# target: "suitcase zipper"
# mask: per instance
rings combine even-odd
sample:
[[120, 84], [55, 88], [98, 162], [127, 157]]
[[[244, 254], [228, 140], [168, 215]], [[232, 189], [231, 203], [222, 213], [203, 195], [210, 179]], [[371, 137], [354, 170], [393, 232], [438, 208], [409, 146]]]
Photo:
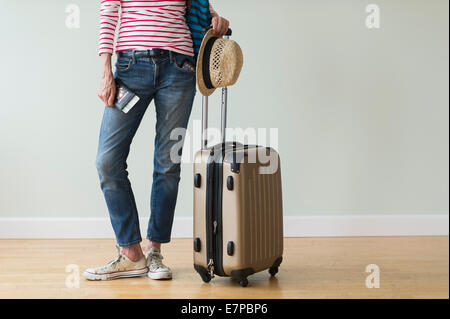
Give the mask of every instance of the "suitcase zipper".
[[223, 178], [223, 169], [222, 162], [225, 155], [225, 150], [226, 146], [222, 144], [222, 148], [218, 154], [217, 153], [216, 161], [214, 161], [213, 170], [214, 177], [213, 218], [213, 237], [214, 253], [213, 251], [214, 270], [215, 274], [221, 276], [225, 276], [223, 269], [222, 260], [223, 256], [222, 241], [222, 208]]
[[212, 278], [214, 278], [215, 277], [214, 272], [214, 263], [213, 259], [210, 259], [208, 264], [207, 267], [208, 272], [209, 271], [211, 279]]
[[208, 160], [207, 173], [207, 185], [206, 207], [207, 211], [206, 214], [207, 224], [207, 268], [210, 273], [214, 273], [220, 276], [225, 276], [221, 264], [222, 256], [221, 237], [221, 227], [222, 193], [222, 167], [221, 163], [217, 163], [216, 160], [220, 153], [223, 158], [223, 150], [219, 150], [216, 154], [212, 151]]
[[206, 206], [206, 216], [207, 238], [207, 269], [211, 276], [211, 278], [214, 274], [214, 255], [215, 243], [214, 220], [215, 222], [214, 209], [215, 211], [214, 204], [215, 187], [214, 178], [214, 157], [212, 152], [208, 161], [207, 172], [207, 183]]

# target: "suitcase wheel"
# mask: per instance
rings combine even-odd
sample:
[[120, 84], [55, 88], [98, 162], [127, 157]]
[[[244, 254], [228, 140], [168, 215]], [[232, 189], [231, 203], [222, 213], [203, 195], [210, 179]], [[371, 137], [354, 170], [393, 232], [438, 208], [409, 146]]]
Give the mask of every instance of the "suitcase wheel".
[[279, 269], [277, 268], [279, 267], [271, 267], [269, 270], [270, 275], [273, 277], [277, 274]]
[[247, 287], [249, 282], [248, 283], [248, 279], [246, 278], [245, 278], [241, 280], [240, 279], [239, 284], [243, 287]]
[[279, 270], [279, 266], [281, 265], [283, 258], [281, 257], [277, 259], [276, 260], [272, 266], [269, 270], [270, 275], [273, 277], [277, 274]]
[[211, 281], [211, 276], [208, 274], [200, 274], [201, 278], [202, 278], [203, 282], [208, 283]]
[[239, 284], [243, 287], [247, 287], [249, 282], [248, 281], [247, 277], [255, 273], [253, 269], [254, 268], [245, 268], [247, 269], [243, 269], [235, 270], [231, 271], [231, 277], [239, 282]]
[[206, 268], [203, 267], [199, 265], [195, 265], [194, 263], [194, 269], [198, 272], [200, 276], [203, 281], [203, 282], [208, 283], [211, 281], [211, 277], [209, 273]]

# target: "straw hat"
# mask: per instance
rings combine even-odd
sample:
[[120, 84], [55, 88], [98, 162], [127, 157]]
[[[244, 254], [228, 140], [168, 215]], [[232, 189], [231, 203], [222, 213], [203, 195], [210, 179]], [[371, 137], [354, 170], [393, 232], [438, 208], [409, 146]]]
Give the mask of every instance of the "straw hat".
[[198, 88], [202, 95], [209, 96], [214, 92], [216, 88], [231, 86], [237, 81], [243, 65], [243, 56], [241, 48], [235, 41], [215, 36], [211, 28], [206, 34], [201, 45], [198, 57], [196, 72], [197, 84]]

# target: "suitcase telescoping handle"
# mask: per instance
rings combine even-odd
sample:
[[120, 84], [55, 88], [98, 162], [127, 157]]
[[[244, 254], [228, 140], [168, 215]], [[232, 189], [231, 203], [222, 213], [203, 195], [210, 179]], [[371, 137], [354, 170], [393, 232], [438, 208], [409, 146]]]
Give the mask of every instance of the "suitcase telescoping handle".
[[[207, 149], [208, 140], [207, 139], [208, 119], [208, 115], [209, 101], [208, 96], [202, 96], [202, 130], [201, 134], [202, 138], [202, 150]], [[223, 87], [222, 90], [221, 116], [221, 135], [222, 143], [225, 143], [226, 139], [227, 112], [227, 107], [228, 91], [227, 87]], [[225, 38], [229, 38], [232, 34], [232, 30], [228, 29], [227, 33], [225, 34]], [[211, 27], [205, 29], [205, 33]]]

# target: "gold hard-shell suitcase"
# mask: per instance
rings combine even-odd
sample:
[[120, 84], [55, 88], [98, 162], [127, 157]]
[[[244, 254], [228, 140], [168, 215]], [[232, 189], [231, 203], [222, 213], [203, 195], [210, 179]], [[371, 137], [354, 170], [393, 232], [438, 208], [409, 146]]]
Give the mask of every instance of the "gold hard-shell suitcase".
[[[227, 88], [222, 89], [222, 143], [211, 147], [207, 146], [206, 134], [208, 115], [208, 98], [203, 96], [202, 135], [202, 149], [196, 153], [194, 164], [194, 268], [200, 275], [204, 282], [209, 282], [214, 275], [231, 277], [239, 281], [240, 285], [244, 287], [248, 285], [247, 277], [255, 273], [268, 269], [271, 275], [275, 276], [282, 261], [283, 247], [283, 221], [280, 161], [278, 153], [273, 149], [260, 146], [245, 145], [235, 142], [225, 142], [227, 95]], [[263, 171], [267, 165], [267, 156], [262, 162], [260, 154], [268, 156], [277, 162], [275, 168], [269, 173]]]

